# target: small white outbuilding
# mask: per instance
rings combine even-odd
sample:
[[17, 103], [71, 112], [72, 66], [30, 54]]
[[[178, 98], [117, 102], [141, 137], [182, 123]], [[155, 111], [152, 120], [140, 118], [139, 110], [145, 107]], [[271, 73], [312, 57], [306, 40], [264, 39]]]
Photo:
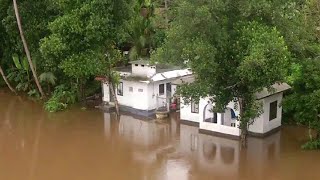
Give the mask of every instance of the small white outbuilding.
[[[181, 96], [180, 101], [181, 102], [180, 109], [180, 113], [181, 123], [198, 126], [200, 132], [208, 134], [220, 135], [229, 136], [233, 138], [238, 138], [241, 133], [239, 126], [240, 122], [238, 121], [239, 113], [239, 104], [233, 101], [229, 103], [223, 113], [212, 112], [215, 106], [214, 102], [210, 101], [210, 97], [202, 98], [197, 102], [192, 100], [190, 104], [184, 104], [183, 98]], [[256, 100], [262, 103], [263, 112], [258, 118], [254, 119], [252, 124], [249, 127], [249, 133], [256, 136], [264, 136], [269, 134], [276, 130], [281, 126], [282, 114], [282, 108], [281, 104], [283, 96], [283, 92], [291, 88], [287, 83], [276, 83], [271, 87], [275, 90], [272, 92], [270, 92], [265, 88], [260, 92], [256, 93]], [[184, 83], [190, 83], [195, 79], [191, 76], [189, 76], [173, 82], [174, 85], [177, 86]]]

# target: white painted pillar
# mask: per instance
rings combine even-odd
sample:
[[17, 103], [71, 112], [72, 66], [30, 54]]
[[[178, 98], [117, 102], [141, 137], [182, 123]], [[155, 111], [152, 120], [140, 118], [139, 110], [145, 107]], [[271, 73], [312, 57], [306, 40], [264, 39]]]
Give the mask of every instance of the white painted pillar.
[[103, 86], [102, 91], [103, 89], [103, 101], [106, 102], [110, 102], [110, 93], [109, 84], [106, 82], [105, 82], [101, 85]]
[[222, 114], [221, 113], [217, 113], [217, 123], [218, 125], [222, 125]]

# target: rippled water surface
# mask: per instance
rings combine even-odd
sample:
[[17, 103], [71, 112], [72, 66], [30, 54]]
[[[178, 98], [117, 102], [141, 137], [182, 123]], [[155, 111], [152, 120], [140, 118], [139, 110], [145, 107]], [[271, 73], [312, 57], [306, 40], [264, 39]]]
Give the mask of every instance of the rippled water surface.
[[127, 180], [171, 180], [233, 179], [254, 180], [265, 179], [270, 180], [283, 179], [298, 180], [320, 179], [320, 152], [314, 151], [303, 151], [299, 148], [308, 137], [307, 130], [295, 127], [285, 127], [279, 132], [263, 139], [249, 138], [248, 149], [240, 150], [238, 141], [200, 134], [197, 128], [179, 124], [178, 115], [173, 115], [167, 122], [158, 122], [153, 120], [145, 121], [139, 120], [132, 117], [123, 115], [119, 121], [114, 119], [112, 115], [95, 110], [81, 110], [75, 108], [65, 112], [53, 114], [46, 113], [38, 103], [22, 98], [12, 96], [0, 90], [0, 180]]

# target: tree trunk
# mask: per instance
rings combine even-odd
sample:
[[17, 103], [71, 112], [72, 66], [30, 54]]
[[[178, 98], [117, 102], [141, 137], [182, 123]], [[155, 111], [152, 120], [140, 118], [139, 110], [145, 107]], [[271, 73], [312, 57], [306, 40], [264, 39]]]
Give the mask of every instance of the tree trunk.
[[168, 13], [168, 0], [164, 0], [165, 8], [165, 14], [166, 28], [170, 27], [169, 26]]
[[4, 80], [9, 89], [14, 93], [17, 94], [15, 90], [10, 84], [6, 76], [5, 75], [3, 70], [1, 66], [0, 67], [0, 73]]
[[23, 29], [21, 23], [21, 21], [19, 13], [18, 6], [16, 0], [13, 0], [14, 9], [17, 22], [21, 38], [21, 39], [23, 43], [24, 49], [29, 63], [31, 71], [32, 71], [33, 75], [35, 81], [39, 91], [43, 99], [44, 98], [46, 97], [40, 84], [32, 61], [30, 53], [28, 46], [28, 45], [24, 36]]
[[117, 116], [120, 116], [120, 111], [119, 106], [116, 95], [115, 89], [113, 85], [113, 84], [109, 78], [109, 84], [111, 92], [111, 94], [113, 97], [115, 105], [116, 111]]
[[246, 120], [243, 118], [245, 106], [245, 101], [241, 98], [239, 98], [240, 117], [240, 124], [241, 134], [240, 139], [242, 147], [245, 148], [247, 147], [247, 140], [248, 128], [248, 124], [247, 120]]
[[312, 132], [311, 123], [309, 120], [308, 132], [309, 136], [309, 140], [312, 140], [313, 139]]

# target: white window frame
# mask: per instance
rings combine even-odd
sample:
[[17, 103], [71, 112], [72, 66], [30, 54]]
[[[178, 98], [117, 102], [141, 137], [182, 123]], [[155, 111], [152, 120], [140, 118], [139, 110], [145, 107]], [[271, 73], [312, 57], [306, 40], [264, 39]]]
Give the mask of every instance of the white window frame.
[[195, 113], [199, 114], [199, 102], [196, 103], [195, 101], [191, 100], [191, 113]]

